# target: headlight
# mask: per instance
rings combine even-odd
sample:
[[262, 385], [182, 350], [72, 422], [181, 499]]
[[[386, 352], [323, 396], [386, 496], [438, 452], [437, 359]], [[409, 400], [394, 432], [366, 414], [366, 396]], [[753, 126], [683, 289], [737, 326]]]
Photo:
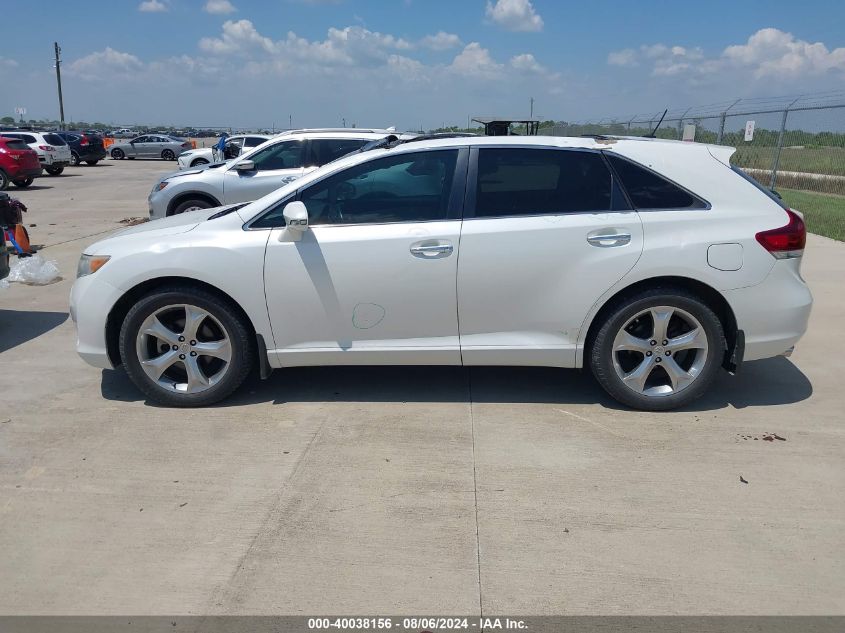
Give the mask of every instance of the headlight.
[[94, 255], [82, 254], [79, 261], [77, 271], [77, 278], [79, 278], [94, 273], [109, 261], [110, 256], [96, 256]]
[[151, 195], [162, 190], [166, 187], [168, 186], [169, 182], [167, 180], [156, 183], [152, 189], [151, 194]]

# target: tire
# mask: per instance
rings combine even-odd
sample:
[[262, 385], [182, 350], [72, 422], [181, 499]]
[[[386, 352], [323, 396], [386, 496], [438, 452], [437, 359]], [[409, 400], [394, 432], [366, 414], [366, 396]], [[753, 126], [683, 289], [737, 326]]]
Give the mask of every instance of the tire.
[[684, 406], [702, 395], [718, 373], [726, 347], [724, 329], [717, 315], [701, 298], [683, 288], [664, 287], [644, 290], [622, 300], [608, 310], [588, 348], [590, 367], [599, 384], [616, 400], [632, 408], [650, 411], [664, 411]]
[[170, 161], [175, 160], [176, 157], [174, 152], [172, 150], [166, 149], [164, 150], [163, 150], [161, 154], [161, 158], [164, 160]]
[[71, 164], [74, 166], [79, 166], [81, 161], [79, 156], [76, 152], [72, 152], [71, 159]]
[[44, 169], [49, 175], [54, 176], [58, 176], [62, 174], [64, 170], [64, 167], [48, 167]]
[[[250, 373], [256, 357], [254, 340], [249, 326], [235, 306], [213, 293], [186, 285], [176, 285], [155, 290], [138, 301], [125, 316], [119, 335], [119, 348], [122, 362], [132, 382], [151, 400], [167, 406], [180, 407], [201, 407], [220, 401], [236, 390]], [[187, 316], [186, 308], [199, 318], [194, 321], [196, 328], [184, 327]], [[154, 330], [158, 336], [147, 333], [151, 323], [161, 325]], [[209, 351], [216, 347], [214, 354], [203, 354], [203, 349]], [[155, 378], [163, 366], [159, 379]]]
[[208, 164], [210, 162], [209, 161], [203, 158], [199, 158], [195, 160], [190, 164], [190, 167], [196, 167], [202, 165]]
[[214, 205], [206, 200], [197, 198], [198, 199], [189, 199], [182, 202], [174, 208], [173, 212], [169, 215], [178, 215], [188, 211], [200, 209], [212, 208]]
[[8, 188], [10, 181], [8, 175], [2, 170], [0, 170], [0, 192]]
[[87, 165], [91, 166], [95, 166], [97, 165], [99, 161], [97, 160], [87, 160], [89, 161], [85, 161]]
[[125, 158], [125, 154], [122, 149], [116, 148], [111, 150], [110, 154], [112, 158], [117, 160], [121, 160]]
[[19, 188], [26, 188], [32, 185], [34, 181], [34, 177], [29, 177], [22, 179], [13, 181], [14, 185]]

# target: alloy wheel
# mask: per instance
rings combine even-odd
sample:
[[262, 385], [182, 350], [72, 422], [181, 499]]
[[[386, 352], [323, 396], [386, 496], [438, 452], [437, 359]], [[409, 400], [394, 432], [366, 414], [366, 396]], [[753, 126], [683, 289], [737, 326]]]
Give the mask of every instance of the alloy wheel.
[[227, 374], [232, 357], [232, 346], [229, 336], [219, 320], [206, 310], [189, 304], [160, 307], [144, 320], [136, 335], [136, 351], [141, 367], [148, 377], [160, 387], [172, 392], [184, 394], [200, 393], [214, 386]]
[[674, 395], [690, 387], [701, 374], [707, 361], [708, 349], [708, 337], [701, 323], [687, 311], [671, 306], [655, 306], [639, 312], [627, 321], [617, 334], [612, 345], [613, 365], [618, 377], [627, 388], [640, 395], [659, 397]]

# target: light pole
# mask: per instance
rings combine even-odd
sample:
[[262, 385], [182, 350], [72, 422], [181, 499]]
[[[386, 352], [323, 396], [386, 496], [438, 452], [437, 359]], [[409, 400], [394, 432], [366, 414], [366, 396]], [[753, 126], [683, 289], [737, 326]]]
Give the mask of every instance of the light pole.
[[61, 74], [60, 67], [61, 61], [60, 57], [61, 49], [56, 41], [54, 43], [56, 76], [57, 82], [59, 106], [60, 108], [60, 129], [64, 131], [65, 125], [62, 89]]

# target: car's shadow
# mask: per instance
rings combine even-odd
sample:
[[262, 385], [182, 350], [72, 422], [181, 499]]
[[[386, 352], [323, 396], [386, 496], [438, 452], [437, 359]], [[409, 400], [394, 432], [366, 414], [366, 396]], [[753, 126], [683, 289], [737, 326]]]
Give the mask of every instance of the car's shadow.
[[[606, 394], [587, 371], [526, 367], [464, 367], [399, 366], [393, 367], [305, 367], [276, 370], [265, 382], [252, 375], [237, 392], [213, 407], [232, 407], [267, 402], [278, 404], [293, 402], [446, 402], [596, 404], [612, 409], [625, 408]], [[683, 409], [689, 411], [715, 410], [730, 406], [737, 408], [788, 404], [807, 399], [812, 393], [812, 384], [799, 369], [784, 357], [745, 363], [738, 375], [732, 377], [722, 371], [706, 395]], [[122, 370], [104, 370], [100, 389], [105, 399], [122, 401], [140, 401], [145, 399]], [[148, 400], [147, 405], [158, 406]]]
[[53, 187], [49, 185], [31, 185], [24, 188], [10, 188], [5, 191], [12, 197], [14, 197], [15, 193], [19, 193], [24, 192], [36, 190], [52, 189]]
[[24, 311], [0, 309], [0, 353], [4, 352], [40, 336], [65, 322], [68, 317], [68, 312], [52, 312]]

